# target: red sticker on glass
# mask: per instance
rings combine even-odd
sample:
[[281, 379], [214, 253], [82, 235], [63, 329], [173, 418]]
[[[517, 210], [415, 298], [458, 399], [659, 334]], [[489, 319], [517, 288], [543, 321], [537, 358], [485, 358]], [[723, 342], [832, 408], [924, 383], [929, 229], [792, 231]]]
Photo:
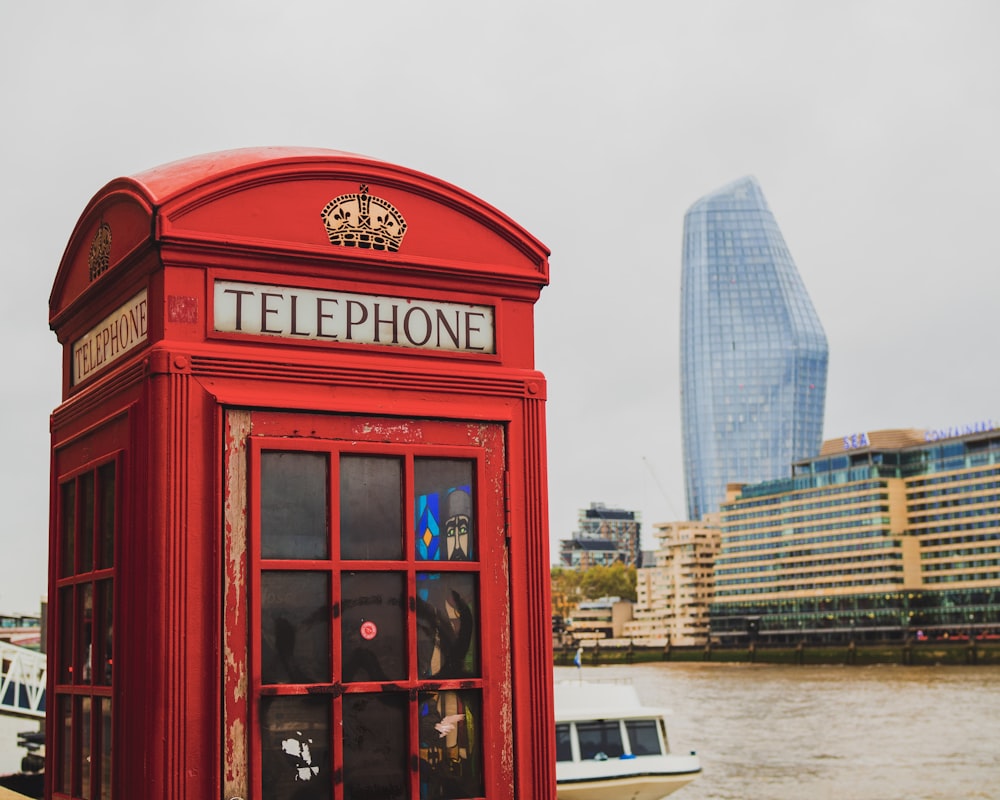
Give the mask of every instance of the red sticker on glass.
[[360, 631], [361, 635], [364, 639], [369, 640], [373, 639], [377, 634], [377, 626], [372, 621], [367, 621], [361, 624]]

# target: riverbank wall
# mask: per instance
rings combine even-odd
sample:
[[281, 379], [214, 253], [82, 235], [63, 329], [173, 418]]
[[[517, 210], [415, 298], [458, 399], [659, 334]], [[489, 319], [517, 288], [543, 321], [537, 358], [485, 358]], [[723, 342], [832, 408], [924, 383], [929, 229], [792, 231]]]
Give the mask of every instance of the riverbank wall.
[[[859, 666], [881, 664], [896, 664], [908, 666], [1000, 665], [1000, 642], [991, 642], [985, 644], [922, 642], [849, 645], [811, 645], [807, 642], [791, 647], [776, 647], [750, 646], [742, 648], [712, 646], [692, 647], [651, 647], [628, 645], [586, 647], [581, 654], [582, 666], [632, 663], [713, 661], [723, 663], [747, 663], [805, 665], [839, 665]], [[577, 651], [575, 647], [555, 646], [554, 660], [555, 666], [574, 666]]]

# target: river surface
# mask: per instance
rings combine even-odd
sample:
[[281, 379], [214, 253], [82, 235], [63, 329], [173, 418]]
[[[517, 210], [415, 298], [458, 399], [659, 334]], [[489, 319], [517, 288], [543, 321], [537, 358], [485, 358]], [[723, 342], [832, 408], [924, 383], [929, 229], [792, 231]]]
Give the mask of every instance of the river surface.
[[802, 666], [707, 663], [655, 663], [651, 664], [555, 669], [555, 680], [628, 678], [644, 703], [669, 708], [673, 713], [666, 719], [672, 751], [697, 751], [704, 774], [670, 798], [679, 800], [1000, 800], [1000, 667]]
[[[675, 800], [1000, 800], [1000, 668], [993, 667], [799, 666], [728, 664], [707, 662], [583, 667], [582, 678], [630, 680], [643, 702], [673, 710], [667, 721], [672, 750], [680, 752], [695, 750], [701, 758], [703, 775], [670, 797]], [[38, 728], [36, 722], [0, 716], [0, 775], [18, 770], [24, 751], [16, 747], [16, 732]], [[576, 679], [578, 672], [574, 667], [556, 667], [555, 680]]]

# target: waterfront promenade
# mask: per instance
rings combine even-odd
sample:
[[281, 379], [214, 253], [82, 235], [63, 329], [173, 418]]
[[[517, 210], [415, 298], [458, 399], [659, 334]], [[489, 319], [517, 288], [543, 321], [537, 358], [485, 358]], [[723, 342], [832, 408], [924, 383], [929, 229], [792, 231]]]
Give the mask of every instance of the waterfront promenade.
[[[631, 645], [622, 641], [585, 647], [581, 657], [584, 666], [661, 662], [687, 663], [694, 662], [864, 666], [869, 665], [942, 666], [1000, 666], [1000, 641], [992, 640], [971, 642], [967, 640], [949, 641], [912, 641], [908, 642], [849, 645], [817, 645], [804, 642], [800, 645], [785, 647], [725, 648], [716, 646], [678, 647], [661, 646], [653, 647]], [[556, 645], [554, 649], [554, 665], [559, 666], [573, 666], [577, 647]]]

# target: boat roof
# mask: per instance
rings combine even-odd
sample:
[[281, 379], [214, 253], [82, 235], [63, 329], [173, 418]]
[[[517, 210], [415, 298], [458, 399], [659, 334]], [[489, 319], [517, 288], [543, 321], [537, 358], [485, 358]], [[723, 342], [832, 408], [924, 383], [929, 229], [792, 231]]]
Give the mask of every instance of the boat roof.
[[637, 692], [631, 684], [607, 682], [574, 680], [554, 683], [555, 713], [555, 722], [604, 719], [628, 719], [661, 717], [671, 713], [668, 709], [644, 705], [640, 702]]

